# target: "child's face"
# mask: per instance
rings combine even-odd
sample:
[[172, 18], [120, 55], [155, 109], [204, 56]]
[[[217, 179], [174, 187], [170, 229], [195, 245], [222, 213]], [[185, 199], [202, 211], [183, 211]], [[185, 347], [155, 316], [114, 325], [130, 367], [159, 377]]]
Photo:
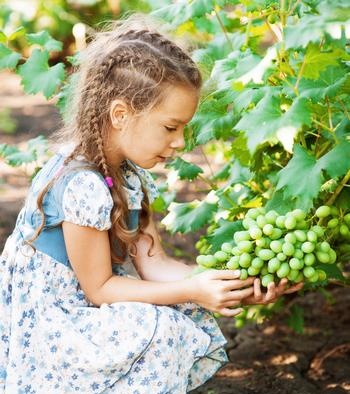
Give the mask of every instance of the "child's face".
[[[172, 86], [166, 90], [165, 98], [159, 105], [148, 112], [138, 117], [132, 117], [125, 127], [121, 130], [116, 129], [112, 129], [108, 143], [106, 152], [107, 160], [111, 166], [116, 166], [125, 159], [129, 159], [141, 167], [146, 169], [151, 168], [157, 164], [172, 156], [176, 150], [184, 148], [184, 127], [190, 121], [194, 114], [198, 104], [198, 91], [186, 87], [178, 86]], [[121, 115], [122, 107], [118, 106], [118, 101], [115, 102], [115, 112], [111, 111], [111, 117]], [[126, 111], [123, 115], [130, 116]]]

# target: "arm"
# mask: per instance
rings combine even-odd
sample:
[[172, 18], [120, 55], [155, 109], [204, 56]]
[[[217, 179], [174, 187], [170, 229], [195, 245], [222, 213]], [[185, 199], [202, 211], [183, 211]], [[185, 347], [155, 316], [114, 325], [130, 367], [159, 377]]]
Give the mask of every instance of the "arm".
[[187, 302], [192, 298], [189, 280], [177, 280], [165, 283], [140, 280], [114, 275], [112, 271], [109, 240], [107, 231], [100, 231], [94, 228], [81, 226], [65, 221], [62, 224], [63, 232], [68, 256], [81, 287], [89, 300], [93, 303], [98, 306], [104, 303], [112, 303], [120, 301], [130, 301], [143, 302], [164, 305]]
[[136, 245], [137, 247], [137, 253], [133, 260], [134, 266], [142, 279], [159, 282], [163, 282], [183, 279], [188, 276], [197, 265], [188, 265], [182, 262], [168, 256], [162, 248], [160, 238], [154, 222], [151, 218], [150, 222], [145, 232], [152, 235], [154, 240], [154, 245], [150, 253], [151, 257], [147, 255], [151, 244], [149, 237], [141, 235]]

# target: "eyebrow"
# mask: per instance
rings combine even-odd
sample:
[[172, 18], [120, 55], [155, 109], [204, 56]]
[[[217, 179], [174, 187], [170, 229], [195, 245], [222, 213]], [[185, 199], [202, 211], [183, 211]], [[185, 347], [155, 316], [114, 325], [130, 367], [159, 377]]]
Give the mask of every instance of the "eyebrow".
[[178, 119], [174, 118], [170, 118], [169, 121], [171, 122], [175, 122], [181, 124], [185, 124], [188, 122]]

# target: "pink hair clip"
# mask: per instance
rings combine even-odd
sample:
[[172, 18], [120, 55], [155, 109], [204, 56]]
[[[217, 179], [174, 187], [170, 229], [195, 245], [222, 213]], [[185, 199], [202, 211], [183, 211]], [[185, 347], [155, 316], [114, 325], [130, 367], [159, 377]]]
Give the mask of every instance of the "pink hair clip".
[[113, 187], [113, 181], [112, 177], [108, 176], [106, 178], [105, 176], [105, 181], [108, 187], [111, 188]]

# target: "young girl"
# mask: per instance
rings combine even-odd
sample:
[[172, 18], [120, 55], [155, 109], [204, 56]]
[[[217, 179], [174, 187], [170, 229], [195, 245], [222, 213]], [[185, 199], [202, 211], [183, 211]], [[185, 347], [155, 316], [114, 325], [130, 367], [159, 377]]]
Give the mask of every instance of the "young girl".
[[[191, 277], [192, 267], [166, 256], [150, 214], [149, 203], [156, 197], [156, 188], [147, 170], [169, 158], [184, 145], [183, 128], [192, 118], [199, 100], [201, 77], [196, 66], [184, 50], [136, 17], [109, 32], [100, 33], [81, 56], [79, 79], [71, 105], [71, 114], [60, 139], [66, 143], [45, 165], [34, 179], [24, 206], [20, 212], [13, 233], [7, 240], [0, 262], [0, 392], [8, 394], [23, 393], [54, 394], [71, 393], [166, 394], [186, 393], [204, 383], [228, 360], [223, 347], [226, 342], [211, 312], [216, 311], [226, 316], [233, 316], [241, 312], [240, 303], [268, 303], [283, 293], [299, 290], [300, 285], [286, 290], [284, 282], [277, 287], [271, 284], [266, 295], [261, 294], [259, 281], [252, 278], [240, 281], [238, 272], [213, 270]], [[128, 275], [122, 265], [130, 256], [137, 275]]]

